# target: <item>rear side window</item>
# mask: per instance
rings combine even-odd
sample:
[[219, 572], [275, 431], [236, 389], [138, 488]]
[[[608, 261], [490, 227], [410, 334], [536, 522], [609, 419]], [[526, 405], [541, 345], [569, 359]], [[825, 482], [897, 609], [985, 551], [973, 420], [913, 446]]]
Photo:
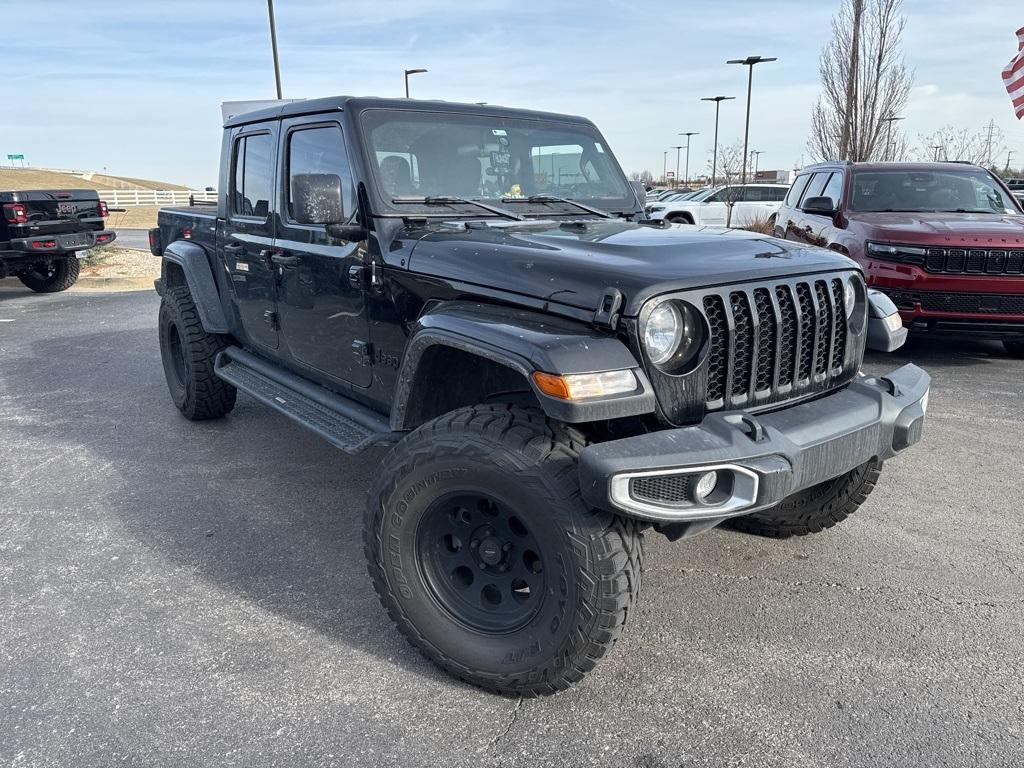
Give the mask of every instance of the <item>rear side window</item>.
[[810, 179], [810, 174], [804, 174], [797, 177], [791, 187], [785, 199], [785, 204], [796, 207]]
[[235, 144], [235, 170], [233, 179], [232, 210], [234, 214], [242, 216], [251, 216], [264, 218], [269, 215], [272, 186], [272, 176], [273, 138], [268, 134], [258, 134], [238, 138]]
[[834, 172], [829, 179], [824, 188], [822, 196], [828, 197], [832, 200], [834, 207], [838, 208], [840, 206], [843, 186], [843, 174], [839, 172]]
[[288, 213], [291, 220], [300, 220], [296, 210], [296, 184], [308, 179], [327, 180], [339, 184], [342, 192], [343, 215], [347, 220], [354, 210], [354, 199], [349, 161], [340, 127], [333, 125], [297, 130], [290, 134], [288, 142]]

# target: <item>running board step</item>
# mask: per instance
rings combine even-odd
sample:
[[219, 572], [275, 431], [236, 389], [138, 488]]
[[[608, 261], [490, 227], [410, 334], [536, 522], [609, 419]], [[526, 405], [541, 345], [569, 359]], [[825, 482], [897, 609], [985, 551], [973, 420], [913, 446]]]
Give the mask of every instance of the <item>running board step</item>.
[[378, 443], [395, 442], [402, 437], [401, 433], [392, 432], [385, 417], [356, 402], [321, 387], [237, 347], [229, 347], [218, 355], [215, 365], [216, 375], [257, 400], [271, 407], [320, 436], [346, 453], [354, 454]]

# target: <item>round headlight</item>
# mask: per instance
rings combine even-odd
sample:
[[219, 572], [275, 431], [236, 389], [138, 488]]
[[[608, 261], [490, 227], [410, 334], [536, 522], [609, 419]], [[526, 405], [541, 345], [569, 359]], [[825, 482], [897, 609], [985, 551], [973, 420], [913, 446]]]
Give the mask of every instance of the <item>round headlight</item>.
[[855, 308], [857, 297], [855, 281], [855, 277], [849, 277], [845, 282], [843, 286], [844, 309], [847, 320], [851, 317]]
[[644, 332], [644, 341], [645, 349], [652, 363], [659, 365], [667, 361], [675, 352], [679, 344], [682, 333], [682, 320], [680, 312], [673, 302], [667, 300], [653, 310], [647, 320]]

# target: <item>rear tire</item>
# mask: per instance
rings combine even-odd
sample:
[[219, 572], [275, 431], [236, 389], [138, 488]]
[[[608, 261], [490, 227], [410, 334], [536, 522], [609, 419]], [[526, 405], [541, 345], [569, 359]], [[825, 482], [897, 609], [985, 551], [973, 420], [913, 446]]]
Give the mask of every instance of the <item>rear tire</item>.
[[1008, 356], [1018, 359], [1024, 359], [1024, 342], [1018, 341], [1004, 341], [1003, 344], [1005, 350]]
[[30, 271], [18, 275], [19, 280], [28, 288], [38, 293], [51, 293], [65, 291], [76, 283], [80, 274], [80, 263], [75, 256], [59, 258], [49, 262], [44, 262], [34, 267]]
[[728, 525], [736, 530], [757, 535], [776, 538], [786, 538], [821, 532], [844, 520], [856, 511], [874, 488], [880, 474], [882, 462], [871, 460], [849, 472], [792, 495], [775, 507], [729, 520]]
[[234, 408], [237, 392], [236, 388], [214, 375], [214, 365], [217, 354], [230, 344], [228, 337], [207, 333], [203, 328], [188, 288], [183, 286], [166, 289], [161, 303], [158, 322], [161, 359], [172, 400], [186, 418], [197, 421], [222, 417]]
[[694, 222], [691, 216], [687, 214], [678, 214], [671, 214], [665, 218], [671, 223], [692, 225]]
[[507, 405], [483, 405], [456, 410], [419, 427], [392, 450], [378, 471], [369, 495], [363, 538], [369, 571], [381, 602], [403, 635], [430, 661], [464, 681], [498, 693], [525, 696], [550, 695], [579, 681], [608, 652], [620, 636], [640, 587], [643, 554], [642, 535], [636, 522], [588, 507], [578, 488], [577, 457], [585, 442], [580, 432], [547, 419], [541, 411]]

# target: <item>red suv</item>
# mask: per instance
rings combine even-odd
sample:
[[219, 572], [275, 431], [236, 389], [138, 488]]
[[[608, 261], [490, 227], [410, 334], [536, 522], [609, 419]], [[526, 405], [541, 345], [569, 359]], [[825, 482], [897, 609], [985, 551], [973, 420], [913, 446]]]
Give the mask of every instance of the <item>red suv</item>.
[[863, 267], [868, 285], [888, 295], [898, 307], [905, 326], [915, 333], [958, 334], [1001, 340], [1011, 356], [1024, 357], [1024, 211], [1003, 182], [981, 167], [965, 163], [839, 163], [818, 164], [800, 171], [777, 215], [774, 235], [832, 249], [852, 257]]

